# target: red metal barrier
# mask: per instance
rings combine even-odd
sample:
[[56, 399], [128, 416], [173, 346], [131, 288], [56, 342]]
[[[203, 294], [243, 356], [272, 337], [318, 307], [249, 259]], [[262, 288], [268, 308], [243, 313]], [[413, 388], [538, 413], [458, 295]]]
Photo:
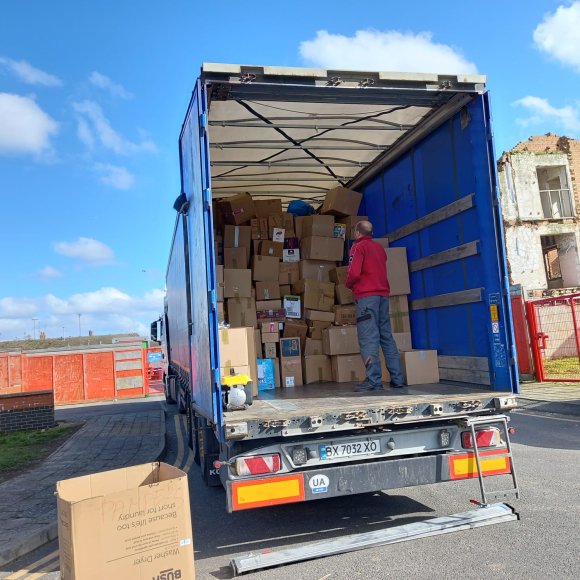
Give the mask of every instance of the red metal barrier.
[[533, 370], [532, 359], [530, 349], [530, 337], [525, 310], [525, 303], [521, 295], [515, 295], [511, 297], [512, 313], [518, 363], [519, 373], [526, 375], [533, 375]]
[[530, 331], [532, 350], [536, 372], [536, 379], [541, 382], [545, 381], [580, 382], [580, 329], [578, 325], [580, 318], [580, 295], [576, 294], [532, 301], [528, 302], [526, 306]]

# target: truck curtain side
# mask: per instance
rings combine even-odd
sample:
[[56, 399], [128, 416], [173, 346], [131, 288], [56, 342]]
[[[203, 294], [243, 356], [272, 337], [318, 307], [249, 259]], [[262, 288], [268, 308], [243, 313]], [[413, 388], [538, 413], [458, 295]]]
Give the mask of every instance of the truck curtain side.
[[[205, 65], [194, 89], [180, 137], [180, 154], [182, 195], [167, 280], [170, 367], [174, 356], [180, 375], [198, 461], [221, 461], [220, 477], [227, 491], [230, 510], [365, 491], [455, 479], [450, 454], [466, 455], [463, 433], [474, 416], [490, 417], [481, 427], [501, 449], [509, 435], [502, 413], [514, 405], [517, 377], [493, 148], [488, 96], [484, 77], [333, 71], [228, 65]], [[323, 400], [293, 398], [291, 405], [276, 402], [276, 392], [247, 410], [224, 413], [221, 398], [212, 199], [247, 191], [259, 198], [303, 199], [316, 204], [336, 184], [364, 193], [359, 215], [369, 215], [377, 236], [389, 237], [389, 245], [407, 247], [411, 276], [411, 324], [415, 348], [436, 349], [444, 363], [442, 385], [379, 397], [354, 397], [337, 388], [334, 398], [327, 387]], [[298, 462], [294, 455], [340, 444], [369, 446], [369, 453], [340, 459], [328, 469], [319, 456]], [[251, 454], [277, 458], [279, 476], [235, 472]], [[489, 463], [489, 474], [509, 472], [510, 460]], [[386, 446], [393, 430], [404, 446], [394, 455]], [[174, 250], [185, 224], [184, 256]], [[325, 492], [315, 491], [314, 475], [327, 484]], [[363, 481], [341, 491], [336, 481]], [[379, 426], [385, 432], [374, 439], [366, 429]], [[285, 490], [278, 499], [269, 497], [272, 486]], [[239, 504], [242, 495], [267, 499]], [[314, 419], [312, 410], [317, 402], [324, 411]], [[181, 270], [171, 263], [181, 258], [188, 267]], [[506, 428], [495, 438], [496, 420]], [[393, 477], [403, 469], [408, 477]]]

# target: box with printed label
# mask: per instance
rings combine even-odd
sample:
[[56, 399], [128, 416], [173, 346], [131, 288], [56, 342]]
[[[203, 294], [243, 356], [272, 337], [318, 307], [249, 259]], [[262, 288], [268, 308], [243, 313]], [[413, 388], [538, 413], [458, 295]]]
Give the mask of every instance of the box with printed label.
[[159, 461], [57, 481], [56, 487], [57, 514], [61, 577], [69, 579], [126, 578], [156, 578], [162, 573], [189, 580], [195, 579], [194, 552], [187, 474], [174, 466]]
[[275, 199], [254, 200], [255, 211], [258, 218], [266, 218], [272, 215], [276, 215], [282, 213], [282, 200], [278, 198], [273, 198]]
[[330, 357], [325, 355], [313, 355], [311, 356], [305, 356], [303, 360], [303, 374], [304, 384], [309, 384], [323, 382], [332, 382], [332, 370]]
[[253, 241], [260, 240], [269, 240], [269, 233], [268, 218], [255, 218], [251, 220], [251, 236]]
[[257, 327], [256, 304], [255, 299], [249, 298], [230, 298], [227, 300], [228, 322], [232, 328], [243, 327]]
[[338, 217], [349, 216], [356, 216], [362, 199], [362, 194], [358, 192], [340, 186], [332, 189], [327, 192], [324, 203], [320, 209], [320, 214], [330, 214]]
[[281, 298], [280, 291], [280, 287], [278, 281], [269, 281], [267, 282], [256, 282], [255, 287], [257, 300], [276, 300]]
[[257, 310], [257, 318], [260, 323], [265, 322], [277, 322], [275, 321], [284, 322], [286, 314], [284, 309], [283, 308], [276, 310]]
[[248, 259], [247, 250], [245, 247], [229, 248], [229, 247], [224, 249], [224, 262], [225, 268], [230, 269], [247, 269], [248, 265]]
[[330, 327], [332, 323], [328, 321], [320, 321], [308, 320], [308, 337], [313, 339], [322, 341], [322, 334], [325, 329]]
[[318, 311], [319, 310], [304, 309], [304, 317], [306, 320], [313, 321], [330, 322], [330, 323], [334, 322], [334, 312]]
[[329, 282], [327, 283], [309, 279], [303, 279], [292, 286], [294, 293], [302, 296], [304, 308], [323, 311], [332, 311], [334, 304], [334, 284]]
[[274, 322], [262, 322], [261, 325], [261, 332], [266, 333], [279, 333], [281, 329], [282, 323]]
[[293, 357], [280, 358], [281, 376], [281, 383], [283, 388], [290, 388], [303, 385], [302, 370], [302, 360], [300, 356]]
[[295, 262], [283, 262], [279, 264], [279, 276], [278, 280], [281, 285], [290, 285], [296, 283], [300, 278], [299, 267], [299, 263]]
[[345, 224], [346, 228], [346, 240], [355, 240], [355, 235], [356, 225], [361, 221], [368, 221], [368, 216], [349, 216], [340, 218], [340, 221]]
[[333, 237], [338, 238], [345, 240], [346, 238], [346, 225], [342, 223], [336, 223], [334, 227]]
[[273, 256], [277, 258], [282, 258], [284, 245], [283, 242], [265, 240], [260, 242], [260, 255], [265, 256]]
[[302, 260], [300, 263], [300, 279], [309, 279], [316, 280], [320, 282], [330, 282], [330, 272], [335, 268], [335, 264], [331, 262], [318, 260]]
[[399, 353], [402, 368], [405, 379], [407, 385], [438, 383], [439, 379], [438, 356], [436, 350], [415, 350], [411, 351], [403, 351]]
[[306, 337], [305, 341], [304, 356], [320, 355], [324, 354], [322, 344], [322, 339], [318, 340], [311, 338]]
[[295, 237], [294, 224], [294, 218], [293, 214], [289, 213], [280, 213], [278, 214], [270, 215], [268, 218], [269, 222], [270, 238], [271, 240], [273, 236], [273, 232], [274, 228], [284, 229], [284, 234], [285, 238]]
[[335, 287], [335, 299], [337, 304], [342, 305], [354, 304], [354, 293], [348, 288], [342, 284], [337, 284]]
[[350, 305], [342, 305], [334, 306], [335, 320], [335, 324], [339, 326], [342, 325], [356, 325], [357, 322], [356, 317], [356, 308], [354, 304]]
[[275, 369], [273, 359], [257, 359], [258, 379], [258, 391], [272, 390], [276, 388], [275, 377]]
[[398, 247], [396, 248], [386, 248], [387, 262], [387, 275], [390, 287], [390, 296], [410, 294], [410, 285], [406, 247]]
[[224, 298], [231, 298], [236, 297], [243, 298], [251, 298], [252, 294], [252, 289], [251, 270], [231, 269], [224, 269]]
[[243, 193], [228, 198], [220, 203], [223, 210], [223, 215], [225, 223], [229, 224], [238, 225], [248, 222], [256, 216], [254, 203], [252, 198], [248, 193]]
[[291, 338], [280, 338], [280, 354], [282, 358], [289, 357], [300, 357], [301, 353], [301, 340], [297, 337]]
[[252, 276], [254, 281], [278, 281], [280, 276], [280, 261], [278, 257], [255, 255], [253, 258]]
[[301, 234], [304, 238], [312, 236], [333, 237], [335, 223], [334, 216], [330, 215], [315, 215], [306, 217], [302, 224], [302, 232]]
[[299, 262], [300, 260], [300, 251], [297, 247], [296, 249], [284, 249], [283, 252], [282, 258], [283, 262]]
[[301, 300], [300, 296], [292, 295], [288, 294], [283, 296], [283, 306], [286, 312], [286, 315], [288, 318], [299, 319], [301, 318]]
[[334, 268], [329, 271], [329, 279], [336, 284], [344, 285], [347, 277], [348, 270], [348, 266], [342, 266], [340, 267]]
[[276, 242], [280, 242], [282, 243], [284, 242], [285, 234], [285, 230], [282, 228], [273, 228], [272, 233], [272, 241]]
[[277, 357], [277, 350], [276, 343], [265, 343], [264, 342], [263, 347], [264, 358], [267, 358], [272, 359]]
[[301, 242], [301, 255], [306, 259], [321, 260], [337, 262], [343, 260], [344, 254], [344, 240], [340, 238], [313, 236], [303, 238]]
[[326, 329], [322, 332], [323, 348], [324, 353], [328, 355], [333, 355], [354, 354], [360, 352], [358, 340], [357, 326], [334, 326]]
[[345, 382], [357, 382], [364, 381], [366, 377], [366, 370], [360, 354], [351, 354], [347, 355], [331, 356], [331, 361], [333, 380], [340, 383]]

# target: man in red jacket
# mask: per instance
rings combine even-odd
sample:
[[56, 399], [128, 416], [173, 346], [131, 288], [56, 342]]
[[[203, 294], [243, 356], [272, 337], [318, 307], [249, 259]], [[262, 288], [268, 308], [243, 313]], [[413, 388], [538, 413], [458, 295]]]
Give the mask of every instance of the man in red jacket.
[[378, 348], [382, 348], [386, 364], [391, 377], [390, 386], [394, 388], [403, 387], [403, 377], [397, 347], [392, 335], [389, 311], [389, 299], [390, 289], [387, 277], [385, 249], [378, 243], [372, 240], [372, 224], [367, 221], [362, 221], [357, 224], [355, 231], [355, 241], [350, 253], [350, 260], [345, 285], [352, 290], [355, 296], [358, 338], [361, 353], [366, 369], [366, 380], [356, 386], [355, 391], [370, 391], [383, 389], [381, 368]]

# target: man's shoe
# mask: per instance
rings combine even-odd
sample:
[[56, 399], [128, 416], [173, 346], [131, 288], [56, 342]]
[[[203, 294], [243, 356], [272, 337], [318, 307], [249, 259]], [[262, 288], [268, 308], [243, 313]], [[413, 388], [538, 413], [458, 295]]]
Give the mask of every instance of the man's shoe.
[[403, 384], [396, 384], [392, 382], [390, 384], [391, 389], [392, 388], [403, 388], [406, 386]]
[[383, 386], [382, 384], [376, 385], [372, 385], [371, 383], [367, 382], [362, 382], [364, 383], [360, 383], [355, 386], [355, 392], [369, 392], [374, 391], [383, 390]]

